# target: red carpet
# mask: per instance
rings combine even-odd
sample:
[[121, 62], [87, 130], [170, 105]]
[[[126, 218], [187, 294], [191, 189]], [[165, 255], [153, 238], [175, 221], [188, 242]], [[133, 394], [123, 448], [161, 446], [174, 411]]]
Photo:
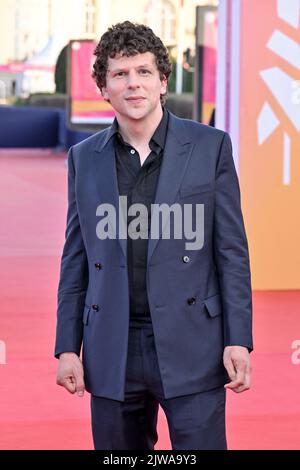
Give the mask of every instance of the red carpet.
[[[0, 364], [0, 449], [92, 449], [89, 416], [89, 398], [87, 394], [83, 399], [70, 395], [55, 384], [57, 362], [53, 357], [57, 289], [60, 255], [64, 238], [66, 210], [66, 180], [65, 155], [54, 154], [47, 150], [0, 150], [0, 260], [1, 264], [0, 275], [1, 292], [0, 297], [0, 339], [6, 343], [6, 364]], [[296, 339], [300, 339], [300, 292], [258, 292], [254, 293], [255, 351], [252, 355], [254, 372], [252, 390], [240, 395], [228, 393], [228, 444], [231, 449], [300, 449], [300, 365], [293, 365], [291, 361], [291, 344]], [[159, 441], [156, 449], [170, 449], [166, 420], [161, 412], [159, 424]]]

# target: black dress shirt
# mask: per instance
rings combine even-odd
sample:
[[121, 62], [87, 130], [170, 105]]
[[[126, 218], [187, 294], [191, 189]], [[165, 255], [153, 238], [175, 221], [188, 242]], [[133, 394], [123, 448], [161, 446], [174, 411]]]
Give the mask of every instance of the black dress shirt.
[[[148, 227], [144, 224], [138, 225], [136, 231], [140, 231], [147, 238], [141, 238], [133, 239], [127, 234], [127, 248], [128, 270], [130, 305], [130, 319], [142, 322], [151, 322], [150, 310], [148, 301], [146, 277], [148, 242], [148, 235], [150, 231], [151, 223], [151, 204], [154, 203], [157, 185], [164, 149], [167, 132], [168, 122], [168, 111], [163, 108], [163, 116], [149, 143], [151, 151], [142, 165], [138, 151], [129, 144], [124, 141], [121, 135], [118, 131], [118, 124], [116, 118], [111, 128], [110, 137], [114, 135], [114, 140], [116, 164], [119, 193], [120, 196], [127, 196], [127, 209], [132, 204], [139, 203], [147, 207], [148, 217]], [[136, 215], [127, 217], [127, 230], [132, 220], [139, 216], [139, 212]], [[143, 231], [142, 228], [148, 228], [148, 232]]]

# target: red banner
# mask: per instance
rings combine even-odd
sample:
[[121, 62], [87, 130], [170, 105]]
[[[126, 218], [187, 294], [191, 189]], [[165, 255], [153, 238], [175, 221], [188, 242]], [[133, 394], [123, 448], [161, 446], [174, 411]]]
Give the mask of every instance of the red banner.
[[70, 121], [74, 124], [93, 124], [97, 123], [101, 124], [110, 123], [113, 121], [115, 115], [113, 109], [109, 103], [105, 101], [91, 76], [93, 68], [92, 68], [95, 58], [93, 54], [96, 44], [92, 41], [82, 41], [72, 41], [70, 44], [70, 87], [69, 91], [70, 95]]

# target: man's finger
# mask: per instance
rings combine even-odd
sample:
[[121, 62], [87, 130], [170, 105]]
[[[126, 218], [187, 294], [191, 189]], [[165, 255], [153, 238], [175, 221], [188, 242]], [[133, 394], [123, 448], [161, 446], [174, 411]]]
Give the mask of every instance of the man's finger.
[[76, 371], [74, 375], [75, 381], [75, 389], [78, 396], [84, 396], [85, 386], [83, 378], [83, 374], [82, 371]]
[[245, 375], [245, 385], [247, 389], [250, 389], [251, 385], [251, 368], [248, 368]]
[[60, 385], [61, 385], [69, 392], [73, 394], [75, 393], [76, 389], [74, 378], [71, 376], [65, 378], [64, 379]]
[[238, 369], [236, 373], [235, 377], [230, 383], [225, 385], [225, 388], [235, 389], [236, 388], [244, 385], [245, 383], [245, 369]]
[[239, 393], [243, 392], [247, 390], [249, 390], [250, 387], [245, 384], [243, 384], [239, 386], [232, 389], [235, 393]]
[[233, 364], [231, 360], [227, 360], [229, 361], [224, 362], [224, 367], [225, 367], [229, 377], [232, 381], [236, 379], [236, 371]]
[[248, 372], [247, 367], [246, 365], [242, 364], [240, 369], [237, 370], [236, 379], [229, 384], [226, 384], [225, 388], [229, 388], [233, 390], [238, 393], [242, 391], [246, 390], [250, 388], [250, 376]]
[[229, 383], [225, 384], [225, 388], [231, 389], [233, 390], [239, 387], [244, 385], [243, 381], [237, 379], [235, 380], [234, 380]]

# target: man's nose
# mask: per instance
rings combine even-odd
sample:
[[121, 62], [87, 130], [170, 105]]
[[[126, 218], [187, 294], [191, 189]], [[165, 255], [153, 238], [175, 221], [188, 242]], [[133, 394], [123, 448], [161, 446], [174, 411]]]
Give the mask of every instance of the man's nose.
[[140, 84], [139, 75], [134, 71], [128, 73], [128, 87], [131, 88], [136, 88], [140, 86]]

